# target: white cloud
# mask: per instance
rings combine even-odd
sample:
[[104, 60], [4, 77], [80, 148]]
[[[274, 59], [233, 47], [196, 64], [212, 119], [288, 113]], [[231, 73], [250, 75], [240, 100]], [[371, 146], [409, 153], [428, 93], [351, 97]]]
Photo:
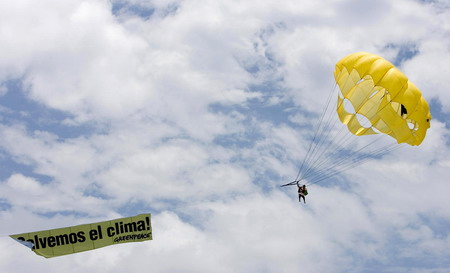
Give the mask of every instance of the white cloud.
[[[442, 5], [403, 0], [393, 3], [386, 1], [266, 1], [262, 3], [218, 1], [129, 1], [134, 5], [156, 10], [147, 18], [138, 17], [132, 10], [123, 10], [114, 15], [111, 8], [120, 1], [83, 0], [64, 1], [46, 0], [40, 2], [20, 0], [0, 3], [0, 78], [2, 82], [12, 79], [21, 79], [25, 90], [15, 90], [44, 107], [55, 108], [68, 114], [61, 127], [88, 124], [95, 128], [70, 138], [51, 127], [34, 127], [32, 114], [25, 120], [19, 113], [12, 119], [17, 107], [1, 102], [13, 90], [1, 83], [0, 112], [0, 150], [9, 174], [0, 184], [0, 200], [8, 202], [8, 208], [0, 208], [3, 234], [50, 228], [113, 218], [121, 213], [133, 213], [132, 204], [141, 204], [153, 211], [154, 241], [138, 244], [127, 244], [45, 261], [9, 238], [1, 238], [0, 244], [10, 251], [0, 258], [0, 271], [21, 272], [32, 266], [35, 272], [146, 272], [150, 269], [156, 272], [372, 272], [369, 266], [381, 272], [394, 268], [401, 272], [443, 272], [449, 268], [449, 231], [447, 227], [450, 216], [447, 181], [449, 161], [448, 130], [441, 121], [434, 121], [422, 146], [403, 149], [349, 171], [339, 182], [329, 181], [311, 186], [306, 205], [298, 204], [295, 187], [278, 189], [278, 185], [293, 179], [308, 148], [311, 129], [302, 128], [314, 122], [311, 115], [320, 113], [333, 82], [332, 74], [335, 62], [348, 53], [362, 50], [380, 54], [393, 61], [402, 47], [412, 45], [419, 53], [401, 64], [401, 68], [421, 89], [426, 99], [439, 98], [448, 113], [447, 76], [449, 13]], [[415, 259], [418, 263], [408, 264], [408, 259]], [[8, 164], [5, 158], [19, 165]]]

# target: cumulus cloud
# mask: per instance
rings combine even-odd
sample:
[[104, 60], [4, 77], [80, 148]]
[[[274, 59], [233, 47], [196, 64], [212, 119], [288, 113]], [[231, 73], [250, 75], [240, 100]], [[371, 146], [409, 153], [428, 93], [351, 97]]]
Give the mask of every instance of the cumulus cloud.
[[[125, 244], [50, 260], [46, 263], [12, 240], [0, 237], [0, 245], [7, 250], [0, 260], [1, 271], [21, 272], [32, 266], [36, 272], [60, 271], [69, 272], [181, 272], [387, 272], [444, 272], [450, 268], [448, 189], [446, 179], [450, 163], [446, 117], [448, 113], [448, 87], [449, 9], [443, 1], [395, 1], [266, 1], [262, 3], [219, 1], [72, 0], [63, 2], [54, 0], [34, 1], [0, 2], [0, 165], [0, 214], [2, 235], [87, 223], [147, 211], [153, 214], [154, 241], [138, 244]], [[331, 179], [311, 186], [306, 205], [297, 203], [296, 188], [278, 188], [294, 178], [306, 153], [313, 130], [333, 84], [334, 64], [345, 55], [357, 51], [367, 51], [381, 55], [398, 65], [422, 91], [427, 100], [441, 103], [442, 109], [431, 111], [435, 118], [422, 146], [403, 148]], [[10, 99], [14, 91], [20, 93], [27, 105]], [[53, 110], [44, 115], [36, 115], [36, 109]]]

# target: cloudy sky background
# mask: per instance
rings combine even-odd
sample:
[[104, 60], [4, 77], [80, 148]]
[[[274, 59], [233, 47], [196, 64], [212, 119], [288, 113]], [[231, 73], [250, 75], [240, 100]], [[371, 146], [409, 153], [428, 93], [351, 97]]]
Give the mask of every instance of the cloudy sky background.
[[[433, 272], [450, 272], [450, 148], [448, 119], [450, 115], [450, 8], [448, 1], [380, 0], [225, 1], [189, 0], [182, 1], [148, 0], [17, 0], [0, 2], [0, 222], [1, 272], [94, 272]], [[295, 188], [278, 188], [280, 184], [293, 181], [309, 144], [308, 139], [333, 83], [334, 64], [342, 57], [359, 50], [378, 54], [396, 64], [421, 90], [431, 106], [433, 119], [425, 141], [420, 147], [407, 147], [338, 176], [310, 187], [306, 205], [299, 205]], [[51, 259], [39, 257], [5, 235], [99, 221], [151, 212], [154, 240], [146, 243], [127, 244]]]

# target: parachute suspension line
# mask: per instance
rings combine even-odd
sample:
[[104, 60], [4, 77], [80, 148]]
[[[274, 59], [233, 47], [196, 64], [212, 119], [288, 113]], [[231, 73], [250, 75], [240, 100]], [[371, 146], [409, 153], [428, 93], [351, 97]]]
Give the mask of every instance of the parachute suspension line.
[[296, 182], [301, 180], [300, 176], [306, 163], [307, 163], [312, 153], [311, 151], [314, 145], [315, 148], [315, 141], [318, 135], [321, 128], [321, 125], [323, 121], [325, 115], [329, 107], [333, 93], [336, 88], [337, 84], [335, 83], [329, 94], [327, 99], [326, 106], [322, 112], [321, 115], [319, 123], [316, 128], [315, 131], [314, 135], [311, 141], [306, 155], [302, 163], [295, 180], [293, 182], [283, 185], [284, 186], [290, 185], [294, 185]]
[[353, 157], [343, 157], [337, 161], [331, 166], [323, 167], [325, 168], [320, 168], [321, 170], [315, 173], [311, 173], [304, 178], [310, 178], [315, 181], [323, 176], [327, 176], [331, 173], [336, 173], [337, 174], [344, 171], [361, 164], [368, 160], [390, 153], [394, 149], [401, 148], [395, 143], [389, 144], [385, 146], [372, 151], [367, 153], [361, 153], [364, 149], [376, 142], [381, 138], [378, 138], [368, 144], [353, 152]]
[[318, 160], [320, 159], [324, 152], [326, 152], [326, 148], [323, 148], [326, 143], [327, 140], [336, 124], [336, 119], [331, 125], [332, 117], [333, 113], [331, 112], [325, 125], [323, 128], [322, 133], [320, 134], [311, 156], [309, 159], [309, 163], [311, 163], [308, 168], [303, 174], [303, 175], [309, 172], [309, 171], [314, 164]]
[[[318, 172], [311, 174], [311, 171], [304, 175], [304, 179], [309, 178], [309, 180], [314, 181], [313, 184], [326, 179], [358, 165], [362, 164], [367, 161], [376, 157], [383, 156], [390, 153], [395, 150], [401, 148], [397, 143], [388, 144], [375, 150], [375, 149], [366, 153], [361, 154], [362, 151], [369, 147], [371, 147], [383, 137], [382, 135], [378, 135], [374, 140], [367, 144], [357, 150], [351, 151], [350, 155], [346, 157], [341, 157], [338, 161], [334, 161], [327, 165], [324, 163], [329, 163], [332, 155], [336, 154], [339, 151], [348, 150], [352, 150], [348, 146], [353, 143], [349, 143], [345, 148], [344, 144], [347, 140], [352, 138], [347, 138], [342, 142], [338, 143], [333, 151], [329, 153], [329, 156], [324, 159], [323, 158], [320, 163], [314, 165], [315, 170], [321, 168]], [[367, 128], [366, 126], [369, 121], [370, 120], [366, 120], [362, 126]], [[377, 111], [378, 112], [385, 108], [389, 104], [387, 104]], [[323, 164], [326, 166], [322, 168]]]
[[318, 142], [319, 143], [324, 130], [322, 125], [324, 121], [324, 119], [330, 106], [330, 103], [333, 95], [337, 85], [335, 83], [333, 87], [329, 93], [326, 103], [326, 105], [321, 115], [319, 124], [318, 124], [313, 138], [310, 143], [308, 151], [302, 163], [302, 165], [299, 171], [295, 180], [297, 181], [303, 179], [301, 178], [299, 179], [304, 167], [306, 166], [305, 164], [309, 162], [311, 158], [314, 154], [317, 147]]
[[338, 174], [347, 170], [353, 168], [358, 165], [362, 164], [369, 160], [373, 159], [375, 157], [383, 156], [401, 147], [395, 144], [391, 144], [390, 147], [385, 147], [378, 149], [380, 150], [375, 151], [370, 154], [364, 154], [357, 157], [350, 161], [347, 161], [342, 164], [342, 163], [338, 166], [334, 166], [333, 168], [325, 170], [321, 174], [314, 176], [314, 184], [320, 180], [321, 181]]
[[[352, 151], [350, 146], [354, 143], [350, 142], [354, 139], [348, 137], [349, 132], [346, 132], [346, 126], [341, 126], [339, 132], [335, 135], [333, 139], [337, 139], [337, 141], [328, 141], [328, 144], [316, 158], [317, 158], [310, 166], [308, 170], [305, 172], [304, 177], [308, 176], [309, 173], [315, 169], [326, 164], [331, 165], [336, 165], [336, 162], [332, 161], [334, 155], [336, 155], [339, 151], [343, 151], [347, 150]], [[334, 144], [334, 149], [330, 151], [328, 150], [332, 144]], [[368, 120], [366, 120], [362, 126], [366, 128]], [[335, 119], [334, 127], [338, 123], [338, 119]], [[343, 104], [343, 99], [338, 106], [339, 107]], [[374, 105], [369, 109], [371, 110], [377, 105]], [[355, 112], [357, 113], [362, 106]], [[364, 147], [368, 147], [371, 145], [367, 145]], [[351, 153], [356, 155], [356, 152]], [[367, 98], [370, 96], [368, 95], [365, 97]], [[328, 131], [331, 132], [330, 128]], [[345, 159], [340, 158], [344, 161]], [[376, 141], [371, 142], [375, 143]], [[325, 154], [328, 151], [326, 155]]]
[[402, 145], [398, 146], [400, 145], [393, 143], [395, 144], [390, 144], [391, 148], [383, 148], [379, 149], [378, 153], [376, 154], [362, 156], [349, 164], [333, 171], [327, 173], [323, 173], [321, 176], [317, 177], [314, 178], [314, 182], [310, 183], [307, 184], [307, 186], [319, 183], [320, 182], [334, 176], [347, 170], [353, 168], [358, 165], [362, 164], [376, 156], [383, 156], [403, 147]]
[[[340, 120], [336, 119], [331, 123], [335, 115], [334, 107], [330, 108], [330, 103], [337, 86], [337, 83], [335, 83], [334, 87], [330, 92], [328, 97], [326, 105], [322, 113], [320, 121], [317, 128], [309, 149], [300, 169], [298, 174], [296, 180], [302, 180], [305, 176], [314, 166], [314, 162], [317, 162], [327, 150], [322, 147], [330, 135], [334, 131], [332, 130]], [[340, 132], [344, 131], [345, 127], [343, 125], [339, 131]], [[351, 78], [347, 78], [344, 84], [345, 86], [350, 79]], [[307, 166], [307, 170], [304, 171], [305, 166]], [[325, 119], [325, 126], [323, 124]], [[328, 146], [332, 144], [330, 142]], [[329, 111], [327, 110], [332, 109]]]
[[[328, 138], [339, 121], [339, 119], [335, 119], [333, 123], [331, 123], [333, 117], [334, 111], [332, 111], [327, 115], [331, 99], [334, 89], [333, 89], [328, 98], [327, 103], [309, 150], [295, 181], [288, 184], [294, 185], [294, 183], [303, 179], [307, 179], [314, 182], [308, 184], [314, 184], [324, 180], [379, 156], [385, 155], [398, 148], [397, 144], [389, 144], [376, 150], [370, 151], [366, 153], [360, 153], [365, 149], [372, 146], [382, 138], [381, 134], [377, 138], [357, 150], [352, 149], [352, 138], [349, 138], [346, 130], [346, 126], [342, 126], [338, 132], [334, 134], [333, 141]], [[337, 161], [332, 158], [337, 157], [340, 151], [349, 153], [347, 156], [341, 156]], [[370, 120], [366, 119], [361, 125], [366, 128]], [[366, 96], [366, 100], [375, 91], [375, 87]], [[341, 100], [337, 106], [338, 108], [342, 106], [345, 100]], [[356, 115], [362, 107], [362, 105], [355, 111]], [[332, 151], [328, 151], [333, 144], [335, 145]], [[378, 112], [388, 105], [387, 104], [377, 111]], [[378, 106], [375, 103], [370, 109]], [[306, 171], [303, 170], [306, 165], [307, 167]], [[324, 120], [326, 120], [323, 127]], [[393, 146], [396, 146], [393, 150]]]
[[[341, 166], [342, 165], [346, 164], [355, 160], [355, 157], [348, 156], [346, 157], [342, 157], [336, 161], [333, 162], [333, 164], [328, 164], [326, 165], [324, 164], [329, 162], [327, 161], [323, 161], [319, 164], [314, 167], [314, 169], [319, 169], [318, 171], [314, 172], [312, 170], [306, 174], [305, 173], [305, 178], [312, 178], [321, 176], [321, 175]], [[352, 155], [358, 154], [357, 153], [357, 151], [354, 151]]]
[[[329, 147], [333, 144], [333, 142], [328, 140], [328, 145], [323, 148], [322, 149], [323, 145], [328, 138], [328, 136], [334, 131], [331, 129], [335, 128], [337, 123], [338, 123], [338, 119], [334, 119], [333, 125], [327, 127], [326, 130], [327, 133], [322, 137], [322, 143], [319, 147], [318, 151], [315, 155], [315, 159], [310, 161], [311, 163], [308, 169], [304, 172], [303, 177], [306, 177], [308, 173], [312, 170], [317, 167], [318, 162], [322, 162], [327, 160], [331, 157], [325, 157], [324, 154], [328, 151]], [[344, 138], [345, 136], [345, 126], [341, 126], [338, 132], [334, 134], [335, 138], [340, 135], [344, 132]], [[334, 115], [334, 111], [329, 114], [330, 120]], [[328, 152], [329, 155], [334, 154], [329, 152]]]

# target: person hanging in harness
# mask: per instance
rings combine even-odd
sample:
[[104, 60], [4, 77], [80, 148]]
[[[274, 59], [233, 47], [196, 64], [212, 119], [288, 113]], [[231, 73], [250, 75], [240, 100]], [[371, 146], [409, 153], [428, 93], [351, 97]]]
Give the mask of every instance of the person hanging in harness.
[[302, 198], [305, 204], [306, 203], [305, 198], [306, 195], [308, 195], [308, 192], [306, 188], [306, 185], [300, 186], [298, 182], [297, 183], [299, 197], [299, 201], [300, 203]]

